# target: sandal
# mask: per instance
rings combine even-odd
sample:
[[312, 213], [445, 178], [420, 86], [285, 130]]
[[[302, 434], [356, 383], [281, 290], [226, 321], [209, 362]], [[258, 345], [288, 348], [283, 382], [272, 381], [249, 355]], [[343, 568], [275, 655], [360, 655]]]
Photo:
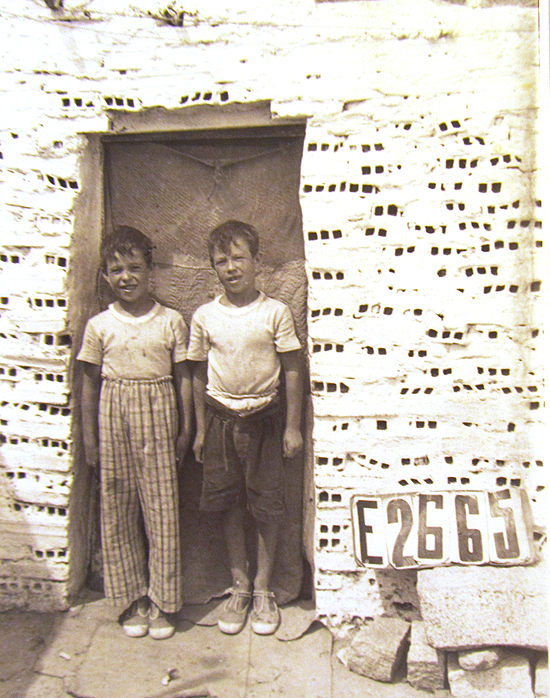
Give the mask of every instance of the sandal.
[[218, 619], [218, 627], [222, 633], [233, 635], [240, 632], [245, 624], [246, 618], [252, 595], [250, 591], [243, 591], [233, 587], [229, 589], [230, 596], [224, 603]]
[[253, 609], [251, 616], [252, 629], [256, 634], [263, 635], [269, 635], [274, 633], [280, 625], [280, 614], [274, 593], [267, 590], [254, 591], [253, 597], [254, 597]]

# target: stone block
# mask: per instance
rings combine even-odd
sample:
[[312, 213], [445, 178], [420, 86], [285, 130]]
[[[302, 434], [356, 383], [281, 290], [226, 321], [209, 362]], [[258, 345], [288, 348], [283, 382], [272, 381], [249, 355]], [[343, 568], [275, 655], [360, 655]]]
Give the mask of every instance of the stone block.
[[405, 653], [410, 624], [398, 618], [381, 617], [376, 619], [358, 631], [350, 643], [337, 653], [338, 658], [353, 671], [378, 681], [390, 682]]
[[447, 674], [452, 698], [534, 698], [529, 661], [527, 657], [509, 652], [494, 668], [478, 671], [469, 671], [462, 669], [458, 663], [457, 656], [451, 653], [448, 657]]
[[407, 659], [407, 681], [416, 688], [434, 693], [438, 689], [444, 688], [445, 682], [445, 652], [434, 648], [428, 644], [423, 621], [412, 621], [411, 636]]
[[423, 620], [426, 624], [426, 632], [429, 643], [436, 648], [457, 650], [498, 645], [522, 646], [540, 650], [546, 649], [548, 645], [547, 624], [540, 619], [547, 619], [547, 566], [542, 562], [531, 566], [503, 567], [485, 566], [432, 568], [418, 571], [418, 592]]
[[506, 651], [501, 647], [494, 647], [477, 650], [469, 650], [458, 652], [458, 662], [461, 668], [468, 671], [476, 671], [490, 669], [497, 665], [506, 654]]
[[537, 661], [535, 671], [535, 694], [536, 698], [548, 698], [550, 695], [550, 675], [547, 658], [542, 658]]

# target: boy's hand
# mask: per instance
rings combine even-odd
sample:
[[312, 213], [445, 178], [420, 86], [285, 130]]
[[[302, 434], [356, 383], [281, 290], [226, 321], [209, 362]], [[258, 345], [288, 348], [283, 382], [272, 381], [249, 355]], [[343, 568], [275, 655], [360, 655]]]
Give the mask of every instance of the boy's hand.
[[203, 452], [204, 440], [205, 436], [204, 433], [197, 432], [195, 440], [193, 447], [193, 451], [197, 462], [202, 463], [203, 461]]
[[189, 448], [191, 436], [188, 430], [182, 429], [177, 438], [176, 443], [176, 455], [178, 466], [182, 467], [184, 462], [185, 456]]
[[283, 439], [283, 454], [285, 458], [292, 458], [300, 452], [303, 446], [303, 441], [301, 433], [298, 429], [287, 427], [284, 432]]

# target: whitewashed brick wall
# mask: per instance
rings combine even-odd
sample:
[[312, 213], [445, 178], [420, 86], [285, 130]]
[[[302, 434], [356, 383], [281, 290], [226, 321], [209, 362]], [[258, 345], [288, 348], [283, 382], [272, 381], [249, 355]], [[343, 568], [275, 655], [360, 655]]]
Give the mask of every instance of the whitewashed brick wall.
[[313, 403], [313, 490], [307, 511], [306, 546], [314, 552], [317, 613], [330, 621], [415, 609], [414, 572], [395, 574], [358, 570], [353, 559], [349, 502], [351, 494], [427, 488], [526, 486], [538, 525], [544, 523], [544, 487], [541, 295], [543, 291], [543, 200], [538, 153], [537, 10], [522, 4], [469, 7], [437, 0], [282, 1], [267, 3], [204, 1], [192, 7], [172, 4], [172, 18], [185, 8], [182, 27], [155, 20], [167, 8], [148, 1], [66, 0], [64, 10], [52, 11], [38, 1], [2, 2], [0, 169], [3, 195], [0, 294], [0, 397], [2, 401], [0, 457], [0, 603], [38, 608], [63, 607], [82, 581], [86, 557], [87, 482], [80, 468], [79, 428], [72, 414], [78, 389], [70, 362], [86, 319], [94, 310], [93, 290], [100, 227], [101, 171], [96, 138], [83, 135], [109, 133], [114, 110], [138, 114], [159, 106], [185, 129], [197, 124], [196, 108], [268, 102], [274, 120], [296, 118], [307, 121], [300, 190], [309, 285], [309, 349]]
[[[544, 489], [541, 412], [543, 407], [540, 345], [542, 268], [535, 253], [542, 245], [541, 203], [533, 184], [533, 154], [521, 143], [528, 115], [521, 121], [502, 110], [464, 114], [442, 99], [435, 110], [412, 111], [403, 98], [388, 117], [370, 123], [360, 114], [351, 115], [339, 125], [309, 129], [305, 161], [302, 201], [309, 272], [310, 355], [315, 414], [314, 439], [315, 446], [317, 607], [331, 616], [370, 616], [400, 610], [401, 598], [388, 600], [380, 591], [380, 581], [403, 573], [333, 574], [356, 571], [349, 512], [351, 495], [399, 492], [496, 489], [504, 485], [527, 487], [538, 524], [544, 524], [544, 505], [538, 494]], [[324, 176], [323, 155], [332, 159], [335, 146], [340, 155], [339, 172]], [[405, 601], [415, 607], [414, 588]]]

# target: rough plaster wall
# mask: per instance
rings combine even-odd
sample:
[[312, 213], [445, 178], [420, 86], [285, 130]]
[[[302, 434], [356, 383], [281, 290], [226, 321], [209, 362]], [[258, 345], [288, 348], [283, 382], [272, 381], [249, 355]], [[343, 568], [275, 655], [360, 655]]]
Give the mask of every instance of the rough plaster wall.
[[71, 341], [75, 346], [91, 308], [81, 309], [83, 286], [94, 287], [95, 274], [74, 245], [85, 237], [87, 215], [94, 256], [99, 238], [98, 216], [78, 209], [87, 139], [80, 134], [109, 132], [111, 110], [139, 111], [152, 106], [181, 111], [183, 123], [187, 106], [270, 101], [273, 117], [309, 118], [303, 162], [301, 192], [310, 289], [310, 354], [315, 415], [314, 438], [316, 518], [313, 522], [318, 612], [325, 617], [366, 616], [415, 608], [414, 573], [391, 574], [357, 570], [351, 553], [349, 494], [423, 487], [526, 485], [539, 521], [542, 457], [538, 403], [542, 405], [539, 365], [541, 274], [535, 253], [542, 242], [537, 170], [536, 10], [513, 6], [475, 8], [435, 1], [325, 2], [280, 0], [269, 4], [204, 0], [177, 28], [152, 19], [159, 3], [92, 0], [85, 5], [67, 0], [61, 12], [24, 0], [16, 4], [3, 1], [1, 83], [5, 106], [0, 115], [0, 170], [6, 206], [3, 211], [0, 310], [2, 370], [0, 599], [3, 603], [41, 607], [63, 606], [83, 567], [68, 549], [69, 520], [82, 514], [83, 502], [68, 501], [79, 463], [72, 413], [77, 382], [71, 382]]

